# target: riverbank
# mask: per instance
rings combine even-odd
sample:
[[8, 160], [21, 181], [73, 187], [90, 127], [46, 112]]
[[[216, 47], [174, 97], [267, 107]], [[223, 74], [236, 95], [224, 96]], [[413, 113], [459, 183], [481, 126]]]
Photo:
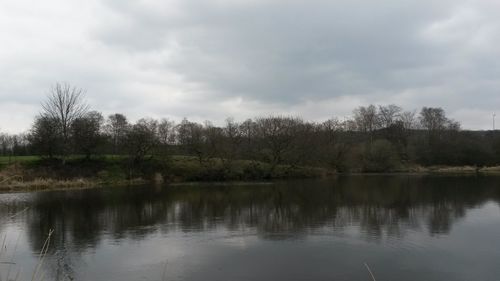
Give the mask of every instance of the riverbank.
[[218, 159], [212, 159], [201, 161], [195, 157], [183, 156], [175, 156], [160, 160], [150, 159], [139, 164], [130, 162], [126, 157], [112, 156], [89, 159], [75, 157], [67, 159], [64, 163], [60, 160], [46, 160], [29, 156], [8, 164], [0, 162], [0, 191], [27, 191], [61, 189], [74, 189], [107, 186], [122, 186], [148, 184], [163, 184], [197, 182], [246, 182], [291, 179], [318, 178], [339, 175], [394, 174], [415, 174], [420, 175], [431, 174], [454, 175], [500, 175], [500, 166], [490, 167], [462, 166], [458, 167], [448, 166], [435, 166], [425, 167], [414, 165], [383, 173], [365, 173], [361, 171], [352, 171], [348, 173], [339, 173], [325, 168], [284, 165], [271, 166], [270, 164], [256, 161], [238, 160], [229, 162]]
[[64, 164], [61, 160], [48, 160], [28, 158], [3, 166], [0, 170], [0, 191], [24, 191], [50, 189], [73, 188], [85, 188], [103, 186], [113, 186], [136, 185], [152, 183], [159, 184], [165, 183], [202, 182], [257, 181], [281, 179], [314, 178], [325, 177], [331, 174], [327, 169], [311, 167], [303, 167], [288, 165], [278, 165], [273, 167], [269, 164], [255, 161], [237, 160], [230, 162], [224, 162], [218, 159], [213, 159], [201, 161], [194, 157], [182, 156], [176, 156], [160, 160], [150, 159], [139, 164], [130, 162], [126, 157], [104, 157], [92, 159], [73, 158], [67, 159]]
[[405, 172], [416, 173], [439, 174], [500, 174], [500, 166], [485, 167], [471, 166], [430, 166], [428, 167], [418, 166], [408, 168]]
[[0, 183], [0, 192], [12, 192], [35, 191], [50, 190], [73, 189], [81, 189], [101, 187], [112, 186], [121, 186], [142, 185], [150, 182], [139, 178], [136, 179], [119, 181], [113, 183], [109, 183], [101, 181], [94, 179], [84, 179], [82, 178], [69, 180], [47, 179], [40, 178], [35, 180], [25, 181], [17, 181], [19, 180], [10, 181], [4, 184]]

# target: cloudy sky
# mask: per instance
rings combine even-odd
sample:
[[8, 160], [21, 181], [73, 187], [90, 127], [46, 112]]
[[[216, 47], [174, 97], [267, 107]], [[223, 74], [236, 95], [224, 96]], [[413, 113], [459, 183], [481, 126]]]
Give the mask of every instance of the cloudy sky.
[[372, 1], [350, 0], [109, 0], [0, 0], [0, 130], [18, 132], [27, 129], [51, 86], [59, 80], [86, 89], [89, 105], [105, 114], [122, 112], [134, 119], [144, 116], [222, 121], [230, 115], [238, 120], [264, 114], [279, 113], [299, 115], [312, 120], [349, 116], [353, 108], [370, 103], [379, 104], [397, 103], [407, 109], [417, 109], [425, 105], [445, 108], [450, 116], [462, 122], [464, 129], [491, 129], [493, 111], [500, 113], [500, 0], [471, 1], [461, 0], [384, 0]]

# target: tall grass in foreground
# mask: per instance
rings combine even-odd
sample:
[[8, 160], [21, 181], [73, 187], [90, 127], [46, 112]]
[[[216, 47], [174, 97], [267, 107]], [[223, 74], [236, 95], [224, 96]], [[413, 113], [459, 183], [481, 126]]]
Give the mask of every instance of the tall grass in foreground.
[[367, 263], [364, 263], [364, 264], [370, 275], [373, 281], [376, 281], [375, 277]]
[[[7, 270], [5, 271], [0, 271], [0, 281], [20, 281], [20, 277], [22, 269], [21, 266], [18, 266], [15, 261], [15, 257], [17, 250], [18, 244], [20, 239], [20, 235], [16, 238], [16, 242], [11, 253], [9, 254], [7, 246], [7, 234], [5, 234], [2, 239], [2, 242], [0, 252], [0, 266], [6, 266]], [[34, 269], [32, 274], [31, 281], [43, 281], [45, 276], [45, 272], [41, 270], [50, 245], [51, 238], [54, 230], [50, 230], [40, 252], [38, 256], [38, 261]]]
[[[10, 254], [8, 250], [7, 239], [7, 233], [3, 235], [0, 246], [0, 281], [20, 281], [20, 276], [22, 271], [22, 267], [16, 264], [15, 259], [20, 238], [20, 234], [16, 237], [16, 241], [13, 248]], [[44, 281], [44, 273], [41, 269], [42, 267], [49, 248], [53, 230], [51, 229], [48, 234], [38, 256], [38, 261], [34, 269], [32, 274], [31, 281]], [[29, 209], [27, 206], [26, 208], [10, 216], [9, 219], [15, 218], [23, 213]], [[4, 272], [2, 266], [6, 266], [6, 270]]]
[[[19, 235], [18, 237], [15, 244], [14, 249], [10, 258], [8, 257], [7, 244], [7, 234], [5, 234], [2, 239], [2, 242], [0, 250], [0, 266], [7, 266], [7, 272], [6, 270], [5, 280], [9, 281], [10, 280], [18, 280], [20, 273], [20, 269], [18, 269], [14, 279], [9, 279], [10, 276], [13, 269], [14, 264], [15, 265], [14, 261], [15, 255], [17, 248], [19, 239]], [[0, 271], [0, 281], [4, 280], [2, 271]]]

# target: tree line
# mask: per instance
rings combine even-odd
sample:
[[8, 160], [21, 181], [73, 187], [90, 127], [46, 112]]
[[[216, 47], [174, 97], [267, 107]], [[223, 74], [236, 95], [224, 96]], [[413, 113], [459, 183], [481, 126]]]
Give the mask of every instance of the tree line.
[[299, 117], [278, 115], [249, 119], [239, 122], [229, 117], [221, 127], [209, 121], [202, 123], [191, 121], [186, 118], [177, 123], [172, 120], [144, 118], [132, 123], [124, 114], [116, 113], [105, 117], [99, 112], [92, 110], [86, 103], [83, 90], [66, 84], [55, 84], [42, 107], [42, 111], [35, 119], [29, 132], [17, 135], [0, 134], [0, 154], [5, 156], [38, 155], [44, 158], [65, 160], [72, 155], [80, 155], [88, 159], [108, 155], [120, 155], [127, 158], [135, 166], [151, 159], [167, 159], [173, 155], [183, 155], [195, 157], [199, 163], [208, 165], [214, 158], [229, 169], [235, 160], [248, 160], [269, 163], [271, 171], [280, 165], [325, 167], [339, 171], [357, 171], [372, 172], [396, 170], [409, 165], [497, 165], [500, 161], [500, 133], [495, 131], [471, 131], [461, 130], [460, 123], [447, 117], [443, 108], [424, 107], [419, 111], [407, 111], [396, 105], [361, 106], [353, 110], [352, 118], [339, 119], [335, 118], [320, 122], [307, 121]]

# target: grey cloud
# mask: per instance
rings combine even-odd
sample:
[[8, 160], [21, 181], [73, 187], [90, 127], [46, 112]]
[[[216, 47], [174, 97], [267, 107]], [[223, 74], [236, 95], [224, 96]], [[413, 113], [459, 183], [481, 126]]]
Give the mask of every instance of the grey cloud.
[[[206, 91], [220, 98], [227, 96], [242, 96], [249, 99], [293, 104], [305, 99], [319, 100], [342, 95], [364, 94], [382, 89], [389, 89], [396, 93], [405, 89], [425, 86], [438, 82], [435, 74], [450, 75], [446, 71], [418, 77], [393, 75], [399, 72], [428, 71], [446, 64], [448, 49], [432, 45], [421, 38], [419, 33], [430, 23], [450, 16], [456, 6], [453, 1], [444, 1], [437, 5], [432, 1], [415, 2], [411, 1], [389, 1], [369, 3], [358, 1], [310, 1], [306, 4], [300, 1], [269, 1], [230, 9], [222, 5], [211, 5], [204, 1], [182, 1], [179, 16], [171, 18], [167, 17], [154, 5], [147, 6], [127, 5], [121, 6], [120, 13], [133, 24], [121, 27], [116, 25], [112, 29], [98, 33], [98, 38], [104, 42], [128, 48], [133, 52], [147, 52], [155, 48], [173, 49], [175, 57], [164, 62], [164, 67], [178, 72], [188, 80], [202, 84]], [[107, 1], [115, 9], [119, 4], [115, 1]], [[114, 40], [116, 36], [125, 39], [127, 33], [129, 40]], [[146, 46], [145, 50], [138, 48], [138, 44]]]
[[[278, 111], [295, 113], [314, 118], [348, 114], [353, 108], [339, 108], [338, 104], [350, 106], [355, 102], [398, 103], [411, 109], [425, 105], [445, 107], [456, 119], [465, 118], [463, 127], [482, 128], [483, 117], [473, 118], [474, 114], [487, 115], [499, 106], [500, 62], [496, 59], [500, 54], [497, 47], [500, 42], [500, 6], [493, 1], [436, 1], [384, 0], [380, 1], [342, 0], [337, 1], [317, 0], [306, 1], [286, 0], [173, 0], [163, 1], [98, 0], [90, 2], [87, 12], [92, 16], [81, 21], [79, 37], [55, 31], [59, 35], [67, 35], [47, 50], [34, 54], [24, 51], [7, 60], [0, 50], [0, 73], [7, 82], [0, 86], [0, 102], [38, 103], [50, 85], [56, 81], [66, 81], [86, 88], [90, 100], [97, 109], [110, 113], [114, 111], [129, 113], [134, 118], [140, 115], [218, 119], [227, 111], [262, 114]], [[33, 44], [28, 38], [23, 38], [25, 44]], [[331, 112], [325, 105], [332, 104]]]

